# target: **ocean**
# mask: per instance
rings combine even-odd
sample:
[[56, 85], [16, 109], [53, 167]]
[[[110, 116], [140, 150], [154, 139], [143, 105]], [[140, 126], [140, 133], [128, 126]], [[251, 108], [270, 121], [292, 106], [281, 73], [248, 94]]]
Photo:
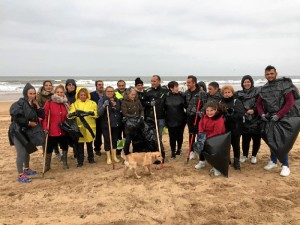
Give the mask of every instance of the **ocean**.
[[[104, 80], [104, 86], [111, 86], [115, 88], [117, 87], [117, 81], [121, 79], [126, 81], [126, 87], [134, 86], [134, 81], [137, 77], [127, 76], [129, 77], [105, 76], [83, 76], [63, 77], [50, 77], [52, 78], [41, 76], [24, 76], [20, 77], [16, 76], [0, 76], [0, 101], [7, 101], [16, 100], [22, 95], [22, 91], [26, 83], [29, 82], [38, 90], [41, 87], [44, 80], [51, 80], [54, 86], [61, 84], [65, 85], [66, 80], [70, 78], [75, 79], [78, 86], [86, 87], [91, 91], [95, 90], [95, 80]], [[234, 86], [235, 90], [241, 90], [241, 77], [237, 76], [197, 76], [198, 81], [204, 81], [208, 85], [211, 81], [215, 81], [219, 83], [221, 88], [225, 84], [230, 84]], [[174, 80], [178, 82], [181, 90], [183, 91], [186, 89], [185, 84], [187, 76], [161, 76], [162, 81], [162, 85], [167, 85], [169, 82]], [[260, 86], [266, 83], [266, 81], [263, 76], [253, 76], [254, 81], [256, 86]], [[151, 76], [147, 77], [139, 76], [144, 82], [144, 86], [147, 87], [151, 86], [150, 82]], [[300, 76], [286, 76], [291, 78], [296, 86], [299, 87], [300, 85]]]

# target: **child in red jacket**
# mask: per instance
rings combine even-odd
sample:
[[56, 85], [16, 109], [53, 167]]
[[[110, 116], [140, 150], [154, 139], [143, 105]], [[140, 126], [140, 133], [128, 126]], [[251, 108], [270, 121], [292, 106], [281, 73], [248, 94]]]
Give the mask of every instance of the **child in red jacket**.
[[[205, 113], [203, 117], [200, 121], [198, 127], [198, 136], [197, 141], [202, 142], [200, 152], [202, 151], [204, 144], [205, 140], [208, 138], [225, 133], [225, 126], [222, 112], [218, 109], [218, 103], [217, 103], [213, 101], [211, 102], [206, 103], [204, 107]], [[200, 153], [200, 159], [199, 163], [195, 166], [196, 169], [200, 169], [205, 167], [205, 159], [202, 153]], [[222, 174], [216, 169], [214, 168], [210, 171], [213, 172], [215, 176], [219, 176]]]

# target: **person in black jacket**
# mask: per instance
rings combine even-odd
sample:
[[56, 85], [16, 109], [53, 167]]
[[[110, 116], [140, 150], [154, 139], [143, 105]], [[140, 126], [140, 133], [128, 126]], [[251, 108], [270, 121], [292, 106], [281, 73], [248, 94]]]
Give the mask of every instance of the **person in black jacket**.
[[76, 98], [75, 98], [77, 86], [75, 80], [73, 79], [67, 79], [65, 84], [66, 92], [66, 96], [68, 100], [71, 104], [75, 102]]
[[12, 122], [9, 130], [11, 145], [15, 146], [17, 153], [17, 161], [16, 159], [17, 169], [19, 174], [18, 181], [26, 183], [30, 182], [32, 180], [27, 175], [35, 175], [37, 172], [30, 169], [29, 166], [30, 157], [29, 152], [29, 148], [32, 149], [36, 146], [43, 146], [45, 138], [40, 120], [39, 118], [44, 119], [44, 111], [42, 107], [38, 104], [36, 97], [36, 91], [34, 87], [28, 82], [23, 89], [23, 98], [21, 98], [10, 107], [10, 114], [12, 118]]
[[243, 90], [238, 91], [235, 93], [236, 97], [241, 101], [245, 109], [245, 113], [243, 122], [242, 143], [242, 147], [243, 155], [240, 159], [240, 162], [244, 162], [248, 160], [248, 157], [251, 139], [253, 140], [251, 163], [256, 165], [257, 161], [256, 156], [260, 148], [261, 142], [261, 136], [259, 126], [260, 117], [259, 117], [256, 106], [256, 101], [259, 94], [260, 88], [254, 87], [254, 83], [253, 78], [249, 75], [245, 75], [241, 81], [241, 85]]
[[[183, 141], [183, 137], [184, 129], [186, 124], [185, 101], [184, 97], [182, 93], [178, 91], [178, 82], [174, 81], [172, 81], [167, 84], [170, 91], [169, 91], [166, 96], [165, 103], [166, 121], [166, 125], [168, 129], [169, 135], [169, 140], [172, 153], [172, 158], [175, 159], [177, 155], [181, 155], [181, 150]], [[176, 142], [177, 144], [177, 152], [176, 149]]]
[[151, 87], [145, 90], [144, 93], [144, 98], [142, 102], [142, 103], [145, 108], [144, 107], [145, 120], [155, 121], [154, 112], [154, 107], [155, 105], [156, 114], [160, 144], [161, 149], [162, 157], [165, 158], [164, 145], [163, 147], [162, 139], [162, 135], [163, 129], [165, 126], [165, 100], [168, 89], [161, 87], [161, 79], [159, 75], [153, 75], [151, 79]]
[[231, 130], [231, 144], [233, 149], [234, 155], [234, 161], [233, 165], [236, 170], [240, 170], [240, 139], [242, 131], [243, 117], [243, 116], [245, 112], [244, 108], [240, 100], [236, 99], [235, 100], [234, 91], [232, 85], [224, 85], [221, 89], [222, 99], [220, 103], [224, 106], [225, 116], [225, 127], [227, 132]]
[[[96, 155], [101, 156], [102, 137], [102, 131], [100, 121], [101, 119], [98, 117], [96, 120], [96, 136], [94, 142], [94, 150]], [[98, 106], [99, 99], [103, 97], [104, 95], [104, 84], [102, 80], [96, 80], [95, 83], [96, 90], [90, 93], [91, 97], [91, 101], [92, 99]]]

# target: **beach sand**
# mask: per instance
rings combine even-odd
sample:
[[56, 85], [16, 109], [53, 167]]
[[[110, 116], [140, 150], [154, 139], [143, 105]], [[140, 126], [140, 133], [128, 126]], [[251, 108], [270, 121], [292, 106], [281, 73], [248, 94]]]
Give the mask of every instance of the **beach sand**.
[[[258, 164], [252, 165], [248, 162], [242, 164], [241, 172], [230, 167], [229, 177], [214, 177], [209, 175], [210, 165], [200, 171], [194, 169], [195, 160], [186, 163], [188, 145], [187, 130], [185, 134], [184, 149], [183, 155], [175, 160], [170, 160], [170, 149], [167, 135], [164, 135], [163, 140], [169, 160], [164, 169], [155, 171], [153, 176], [143, 175], [141, 179], [123, 178], [123, 165], [117, 163], [114, 171], [111, 165], [105, 165], [105, 155], [95, 158], [98, 163], [91, 165], [85, 162], [83, 168], [78, 169], [70, 151], [69, 154], [69, 170], [63, 170], [60, 161], [53, 156], [51, 170], [45, 174], [44, 178], [39, 174], [35, 176], [30, 184], [18, 183], [15, 161], [16, 153], [15, 148], [8, 145], [7, 131], [10, 123], [8, 112], [11, 102], [0, 102], [1, 133], [0, 140], [2, 153], [0, 163], [0, 206], [0, 224], [76, 224], [116, 224], [120, 225], [125, 224], [135, 225], [146, 224], [215, 224], [219, 225], [270, 224], [278, 225], [289, 224], [295, 225], [300, 223], [300, 160], [299, 137], [290, 154], [290, 161], [291, 175], [287, 177], [280, 177], [280, 167], [270, 171], [266, 171], [262, 168], [269, 160], [269, 151], [264, 141], [258, 154]], [[31, 168], [42, 172], [42, 152], [40, 148], [39, 151], [31, 155]]]

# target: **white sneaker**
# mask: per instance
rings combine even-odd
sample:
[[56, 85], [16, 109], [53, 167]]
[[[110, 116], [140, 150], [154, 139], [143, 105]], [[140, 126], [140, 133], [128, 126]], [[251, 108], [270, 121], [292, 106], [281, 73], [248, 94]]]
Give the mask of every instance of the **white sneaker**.
[[251, 157], [251, 162], [252, 164], [256, 164], [257, 162], [257, 158], [254, 156]]
[[194, 160], [195, 159], [195, 155], [194, 151], [191, 151], [189, 156], [189, 160]]
[[205, 163], [206, 165], [205, 161], [199, 161], [199, 162], [196, 166], [195, 164], [195, 169], [199, 169], [198, 170], [205, 167]]
[[285, 166], [282, 166], [282, 169], [280, 175], [286, 177], [290, 175], [290, 171], [289, 167]]
[[240, 158], [240, 162], [243, 163], [249, 159], [247, 158], [249, 157], [243, 156], [241, 157]]
[[265, 167], [263, 168], [266, 170], [270, 170], [277, 167], [277, 164], [273, 163], [273, 161], [269, 161]]
[[214, 176], [220, 176], [221, 174], [221, 172], [215, 168], [212, 168]]

